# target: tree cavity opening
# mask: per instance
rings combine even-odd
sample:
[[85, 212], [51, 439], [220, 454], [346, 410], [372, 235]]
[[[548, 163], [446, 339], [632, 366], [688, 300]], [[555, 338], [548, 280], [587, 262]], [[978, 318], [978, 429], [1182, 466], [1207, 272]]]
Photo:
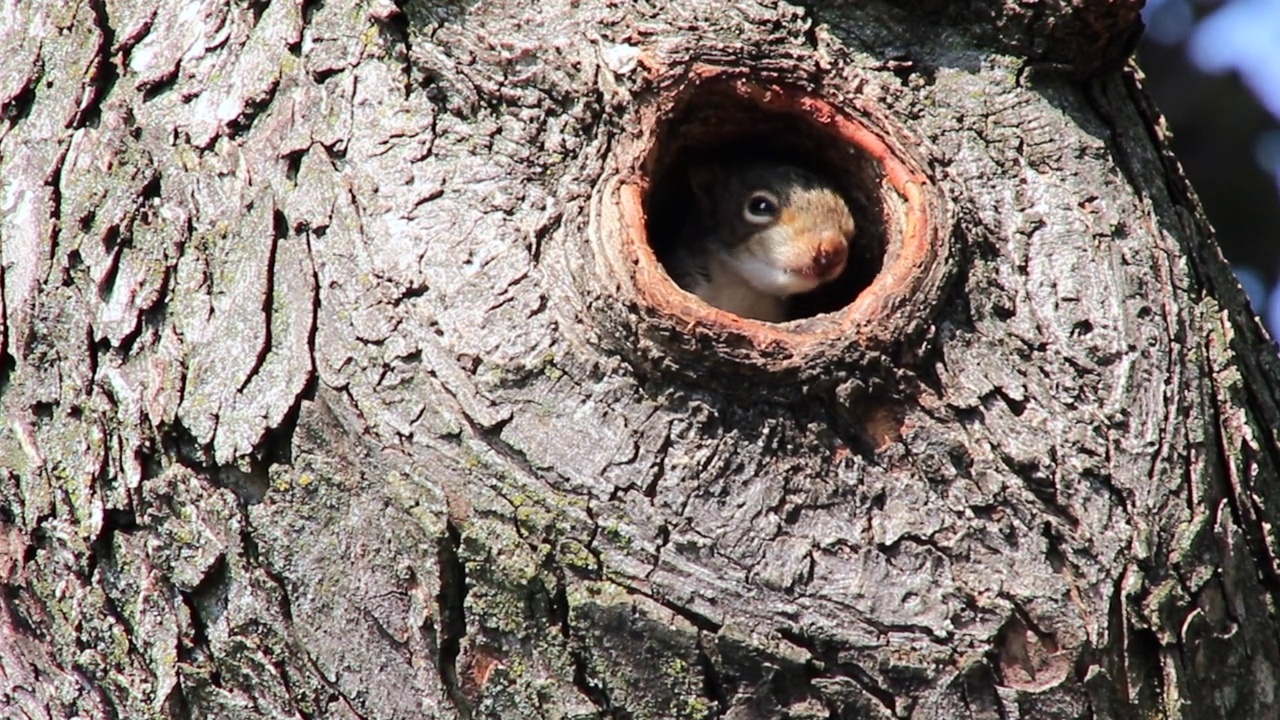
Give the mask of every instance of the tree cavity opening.
[[682, 245], [691, 241], [687, 229], [698, 210], [690, 175], [691, 166], [728, 166], [746, 162], [801, 168], [832, 184], [853, 215], [855, 231], [848, 245], [848, 256], [843, 273], [813, 290], [790, 297], [787, 320], [802, 319], [843, 309], [871, 284], [882, 268], [889, 239], [886, 211], [880, 195], [881, 174], [876, 163], [852, 143], [806, 113], [804, 107], [760, 89], [738, 83], [700, 82], [681, 96], [658, 124], [654, 141], [644, 161], [644, 171], [650, 180], [644, 203], [647, 241], [670, 276]]
[[[770, 377], [784, 383], [795, 379], [830, 377], [834, 368], [917, 357], [943, 297], [956, 257], [944, 196], [926, 170], [928, 148], [872, 99], [857, 95], [858, 82], [812, 89], [760, 79], [745, 69], [698, 65], [669, 75], [658, 67], [636, 106], [630, 131], [610, 148], [610, 166], [593, 196], [589, 232], [598, 272], [585, 296], [599, 299], [601, 288], [613, 297], [608, 303], [590, 302], [594, 325], [616, 350], [653, 371], [678, 373], [701, 383], [740, 385], [742, 378]], [[792, 319], [780, 322], [754, 320], [716, 308], [677, 286], [666, 266], [696, 205], [688, 176], [690, 166], [703, 160], [741, 155], [778, 160], [824, 175], [846, 201], [857, 225], [844, 275], [793, 303]], [[708, 375], [710, 365], [730, 372]]]

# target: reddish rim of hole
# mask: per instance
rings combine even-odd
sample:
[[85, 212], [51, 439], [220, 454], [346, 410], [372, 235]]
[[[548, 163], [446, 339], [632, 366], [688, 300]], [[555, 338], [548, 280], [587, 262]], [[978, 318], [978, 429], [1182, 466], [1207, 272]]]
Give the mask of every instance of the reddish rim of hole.
[[691, 334], [701, 330], [717, 335], [734, 337], [769, 355], [800, 362], [819, 353], [829, 354], [837, 346], [852, 343], [868, 349], [882, 350], [912, 332], [901, 311], [922, 301], [930, 307], [937, 299], [916, 297], [937, 282], [937, 263], [944, 253], [935, 220], [930, 214], [929, 179], [897, 155], [880, 134], [809, 90], [743, 79], [741, 70], [703, 66], [695, 67], [686, 81], [662, 98], [656, 111], [642, 115], [641, 134], [649, 150], [656, 141], [659, 125], [679, 99], [709, 80], [766, 110], [804, 116], [820, 130], [856, 149], [879, 166], [884, 188], [899, 195], [901, 203], [885, 203], [905, 210], [885, 221], [902, 223], [901, 248], [886, 255], [886, 264], [851, 304], [831, 313], [778, 325], [746, 318], [714, 308], [677, 286], [659, 261], [647, 237], [644, 199], [652, 181], [641, 168], [644, 152], [640, 153], [618, 187], [616, 227], [621, 231], [621, 260], [632, 269], [638, 304], [665, 318], [669, 324]]

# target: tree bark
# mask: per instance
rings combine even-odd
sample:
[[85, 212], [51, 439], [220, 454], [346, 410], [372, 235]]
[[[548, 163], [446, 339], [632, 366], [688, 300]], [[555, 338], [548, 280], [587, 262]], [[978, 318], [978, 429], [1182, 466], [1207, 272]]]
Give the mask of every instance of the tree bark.
[[[1259, 718], [1279, 716], [1280, 363], [1223, 262], [1127, 54], [1138, 31], [1137, 2], [820, 3], [479, 3], [88, 0], [68, 3], [7, 1], [0, 13], [0, 414], [0, 708], [16, 718]], [[860, 229], [849, 279], [791, 324], [760, 324], [710, 309], [672, 285], [659, 261], [682, 212], [680, 168], [699, 152], [742, 152], [759, 145], [825, 166], [851, 195]]]

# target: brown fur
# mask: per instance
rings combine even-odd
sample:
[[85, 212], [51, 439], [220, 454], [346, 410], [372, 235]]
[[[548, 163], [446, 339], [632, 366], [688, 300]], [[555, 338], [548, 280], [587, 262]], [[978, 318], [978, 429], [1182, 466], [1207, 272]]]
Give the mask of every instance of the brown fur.
[[[847, 204], [835, 187], [817, 174], [798, 167], [763, 163], [749, 163], [733, 165], [702, 165], [689, 171], [697, 208], [673, 262], [672, 275], [681, 286], [715, 307], [749, 318], [778, 322], [788, 319], [787, 298], [834, 280], [843, 270], [855, 223]], [[746, 203], [760, 190], [777, 198], [778, 213], [773, 220], [765, 224], [752, 223], [743, 213]]]

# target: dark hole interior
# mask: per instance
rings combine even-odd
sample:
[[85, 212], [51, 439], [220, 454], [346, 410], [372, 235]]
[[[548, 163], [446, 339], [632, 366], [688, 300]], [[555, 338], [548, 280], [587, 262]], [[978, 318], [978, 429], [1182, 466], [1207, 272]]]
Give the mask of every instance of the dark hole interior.
[[682, 239], [696, 209], [693, 191], [687, 174], [694, 163], [750, 160], [784, 163], [803, 167], [828, 179], [840, 192], [851, 209], [856, 225], [846, 268], [840, 277], [804, 295], [793, 296], [790, 306], [792, 320], [837, 310], [850, 304], [881, 270], [889, 243], [879, 167], [856, 148], [800, 112], [765, 108], [725, 87], [708, 87], [706, 82], [687, 94], [659, 126], [657, 140], [646, 159], [645, 170], [652, 183], [645, 201], [648, 239], [657, 255], [667, 268], [671, 254]]

